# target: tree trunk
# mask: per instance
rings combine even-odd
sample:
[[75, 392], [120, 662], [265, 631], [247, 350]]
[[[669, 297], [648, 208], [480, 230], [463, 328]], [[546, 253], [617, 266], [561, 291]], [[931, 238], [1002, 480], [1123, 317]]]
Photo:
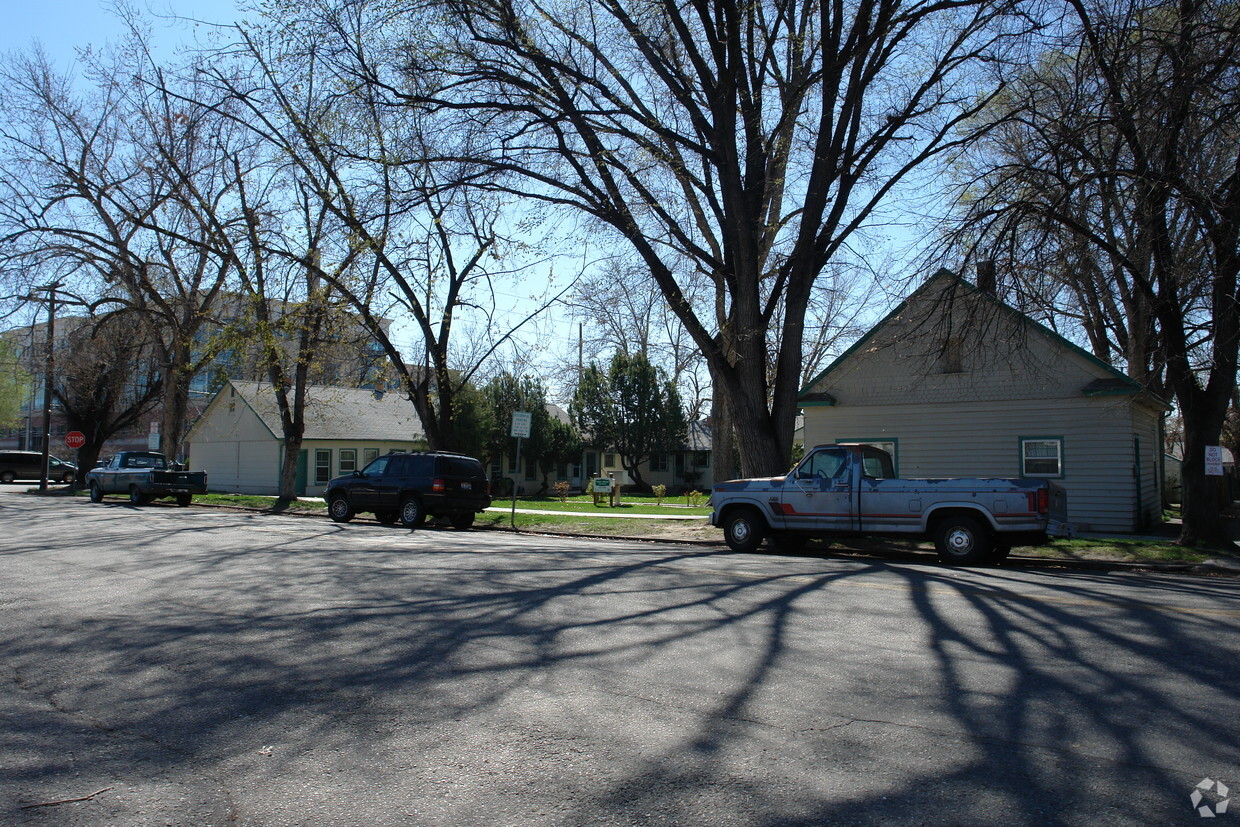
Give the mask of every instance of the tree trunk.
[[1222, 508], [1220, 488], [1225, 478], [1205, 475], [1205, 446], [1218, 444], [1217, 435], [1221, 427], [1214, 429], [1186, 416], [1184, 420], [1184, 454], [1182, 468], [1182, 528], [1179, 543], [1185, 546], [1236, 549]]

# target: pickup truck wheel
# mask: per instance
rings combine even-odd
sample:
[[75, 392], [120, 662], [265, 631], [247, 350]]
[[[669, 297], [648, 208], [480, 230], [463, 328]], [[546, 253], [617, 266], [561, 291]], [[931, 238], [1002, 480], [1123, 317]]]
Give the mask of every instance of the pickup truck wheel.
[[382, 511], [375, 514], [375, 515], [378, 522], [384, 525], [392, 525], [396, 523], [399, 517], [399, 512], [395, 511]]
[[399, 518], [402, 525], [408, 528], [413, 529], [421, 527], [425, 523], [426, 517], [426, 513], [421, 500], [416, 497], [411, 497], [402, 502], [399, 514]]
[[103, 501], [104, 495], [98, 483], [92, 480], [89, 487], [89, 495], [91, 503], [100, 503]]
[[7, 484], [13, 483], [15, 480], [15, 474], [10, 471], [6, 471], [0, 474], [0, 482]]
[[347, 497], [342, 494], [335, 494], [331, 496], [328, 504], [329, 516], [334, 522], [344, 523], [348, 522], [354, 517], [355, 513]]
[[990, 552], [989, 559], [992, 563], [999, 563], [1006, 559], [1010, 554], [1012, 550], [1012, 546], [1008, 545], [995, 545]]
[[947, 518], [938, 524], [935, 531], [935, 544], [940, 558], [944, 563], [956, 565], [973, 565], [984, 561], [990, 553], [992, 545], [991, 537], [974, 518], [964, 516]]
[[177, 505], [181, 507], [186, 507], [190, 505], [192, 500], [192, 495], [188, 494], [177, 494], [176, 499]]
[[753, 508], [739, 508], [729, 512], [723, 527], [726, 542], [731, 550], [741, 553], [749, 553], [757, 550], [763, 541], [765, 534], [765, 526], [760, 515]]
[[130, 487], [129, 492], [129, 497], [131, 505], [137, 506], [141, 506], [146, 504], [150, 501], [148, 497], [142, 494], [138, 486], [135, 485]]
[[451, 515], [450, 521], [453, 527], [459, 530], [464, 530], [468, 529], [473, 525], [475, 517], [473, 513], [469, 513]]

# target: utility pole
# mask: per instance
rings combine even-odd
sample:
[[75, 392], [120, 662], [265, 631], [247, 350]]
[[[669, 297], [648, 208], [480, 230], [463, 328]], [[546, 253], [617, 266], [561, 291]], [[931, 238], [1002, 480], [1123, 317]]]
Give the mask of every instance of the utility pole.
[[53, 283], [32, 289], [32, 293], [39, 292], [48, 292], [48, 311], [43, 402], [40, 493], [46, 493], [48, 486], [48, 474], [50, 447], [52, 385], [54, 378], [54, 349], [56, 293], [60, 286], [60, 282]]

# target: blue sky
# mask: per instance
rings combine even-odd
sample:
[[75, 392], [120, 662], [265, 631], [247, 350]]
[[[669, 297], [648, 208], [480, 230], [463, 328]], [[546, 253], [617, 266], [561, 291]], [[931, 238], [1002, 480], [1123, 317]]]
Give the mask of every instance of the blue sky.
[[[74, 60], [76, 48], [88, 46], [99, 47], [123, 33], [123, 27], [115, 14], [109, 11], [115, 4], [109, 0], [49, 0], [39, 3], [28, 0], [0, 0], [4, 23], [0, 28], [0, 53], [27, 49], [36, 41], [40, 42], [57, 64], [64, 69]], [[139, 2], [138, 8], [149, 14], [160, 44], [171, 46], [194, 37], [193, 27], [186, 23], [161, 22], [152, 15], [166, 17], [175, 14], [203, 21], [228, 23], [240, 17], [235, 0], [154, 0], [154, 2]]]

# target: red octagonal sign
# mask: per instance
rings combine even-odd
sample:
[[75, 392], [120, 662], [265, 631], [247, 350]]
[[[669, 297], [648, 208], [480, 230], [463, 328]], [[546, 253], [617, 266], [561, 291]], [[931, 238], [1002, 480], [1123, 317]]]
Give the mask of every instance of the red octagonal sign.
[[79, 431], [73, 431], [66, 434], [65, 441], [66, 446], [70, 448], [77, 449], [83, 447], [85, 442], [85, 437], [83, 433]]

